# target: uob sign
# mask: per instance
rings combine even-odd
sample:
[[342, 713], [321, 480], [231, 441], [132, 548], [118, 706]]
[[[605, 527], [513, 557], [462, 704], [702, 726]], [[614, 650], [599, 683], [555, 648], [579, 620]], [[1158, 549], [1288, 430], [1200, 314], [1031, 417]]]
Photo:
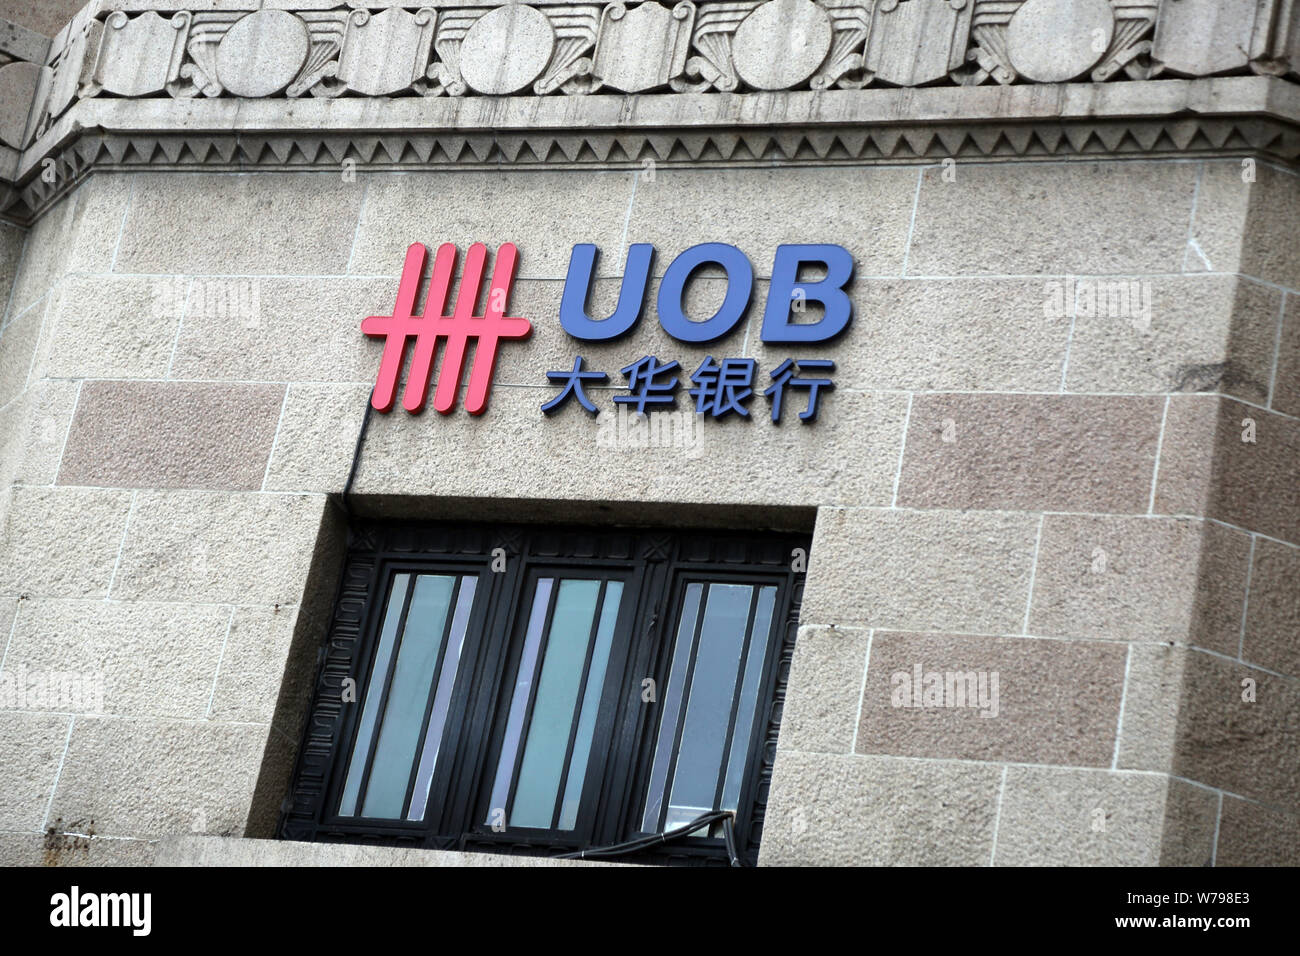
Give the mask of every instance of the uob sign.
[[[393, 314], [365, 318], [361, 331], [385, 342], [372, 404], [381, 413], [392, 410], [409, 345], [413, 350], [402, 406], [414, 414], [425, 407], [438, 344], [445, 346], [433, 404], [444, 415], [453, 411], [462, 381], [468, 344], [476, 343], [465, 399], [466, 411], [478, 415], [486, 409], [497, 352], [502, 342], [528, 339], [533, 328], [528, 318], [505, 315], [519, 255], [516, 245], [506, 243], [499, 248], [482, 313], [476, 309], [487, 262], [487, 248], [479, 242], [469, 247], [454, 309], [446, 309], [459, 251], [446, 243], [437, 249], [423, 315], [414, 312], [427, 255], [424, 245], [415, 242], [408, 249]], [[760, 335], [763, 343], [804, 345], [827, 342], [843, 333], [852, 320], [852, 303], [846, 290], [855, 270], [851, 254], [837, 244], [780, 245], [775, 254]], [[715, 341], [731, 333], [749, 310], [755, 286], [753, 264], [737, 247], [721, 243], [704, 243], [683, 251], [665, 270], [656, 301], [658, 320], [667, 334], [680, 342], [699, 344]], [[634, 244], [630, 248], [614, 313], [598, 320], [586, 312], [599, 251], [595, 245], [579, 244], [573, 249], [560, 307], [559, 323], [570, 336], [580, 341], [606, 342], [628, 334], [643, 318], [655, 254], [653, 244]], [[758, 366], [754, 359], [707, 357], [690, 376], [696, 412], [721, 418], [733, 413], [747, 418]], [[785, 391], [799, 388], [807, 393], [806, 407], [798, 416], [804, 423], [815, 419], [820, 394], [834, 385], [825, 375], [835, 367], [829, 359], [787, 359], [769, 372], [771, 384], [766, 390], [773, 421], [780, 422]], [[639, 413], [676, 404], [678, 363], [647, 356], [621, 369], [630, 394], [612, 399]], [[723, 303], [712, 317], [696, 321], [685, 315], [683, 300], [689, 278], [704, 266], [721, 267], [728, 286]], [[584, 387], [608, 381], [608, 373], [585, 369], [583, 357], [577, 355], [572, 369], [546, 373], [561, 391], [541, 409], [550, 414], [574, 398], [591, 414], [599, 414]], [[820, 304], [823, 314], [815, 321], [795, 321], [808, 302]], [[812, 267], [825, 274], [813, 282], [799, 277]]]

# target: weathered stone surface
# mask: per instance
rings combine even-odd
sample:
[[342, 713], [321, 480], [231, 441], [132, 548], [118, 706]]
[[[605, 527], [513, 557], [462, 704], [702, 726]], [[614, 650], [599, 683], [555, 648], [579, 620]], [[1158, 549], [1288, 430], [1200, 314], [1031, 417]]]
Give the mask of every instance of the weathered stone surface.
[[1037, 82], [1056, 83], [1078, 78], [1098, 62], [1110, 44], [1115, 28], [1115, 14], [1107, 0], [1027, 0], [1013, 15], [1007, 27], [1006, 39], [1009, 61], [1023, 77]]
[[1300, 422], [1228, 399], [1209, 397], [1175, 396], [1169, 400], [1154, 505], [1156, 513], [1204, 515], [1293, 543], [1300, 543], [1300, 485], [1295, 480], [1295, 463], [1300, 455]]
[[1149, 498], [1163, 403], [1160, 399], [1085, 396], [949, 395], [917, 395], [913, 400], [898, 495], [898, 504], [919, 507], [1125, 512], [1145, 511]]
[[265, 97], [281, 91], [290, 84], [306, 62], [310, 46], [308, 28], [302, 20], [292, 14], [277, 10], [260, 10], [242, 18], [232, 26], [222, 39], [216, 53], [217, 76], [228, 92], [240, 97]]
[[59, 473], [59, 484], [151, 488], [190, 488], [256, 490], [262, 485], [285, 393], [281, 385], [237, 385], [152, 382], [89, 382], [83, 386]]
[[365, 316], [392, 314], [398, 283], [395, 278], [196, 278], [188, 285], [189, 296], [182, 327], [175, 341], [175, 356], [171, 366], [171, 377], [182, 379], [252, 381], [373, 382], [383, 343], [360, 334], [360, 325]]
[[779, 744], [780, 749], [810, 752], [851, 753], [869, 642], [869, 631], [856, 628], [805, 627], [801, 629], [797, 639], [782, 716]]
[[[1181, 272], [1197, 172], [1195, 165], [1154, 162], [1121, 164], [1078, 164], [1066, 166], [956, 164], [954, 182], [944, 181], [944, 168], [927, 168], [923, 174], [908, 265], [908, 275], [1014, 275], [1126, 275], [1149, 272]], [[1023, 214], [1008, 216], [1008, 209], [1021, 210]]]
[[1296, 795], [1300, 786], [1300, 693], [1291, 679], [1273, 676], [1263, 671], [1202, 652], [1172, 647], [1133, 645], [1117, 767], [1163, 771], [1280, 808], [1297, 809]]
[[1256, 542], [1250, 581], [1250, 590], [1241, 655], [1243, 659], [1267, 669], [1294, 676], [1300, 676], [1300, 549], [1258, 537]]
[[1288, 296], [1278, 347], [1276, 372], [1270, 406], [1287, 414], [1300, 417], [1300, 296]]
[[120, 10], [111, 14], [105, 22], [105, 31], [99, 48], [93, 76], [94, 82], [108, 92], [129, 97], [144, 96], [161, 92], [179, 71], [191, 15], [183, 12], [168, 20], [150, 11], [131, 18]]
[[[1267, 286], [1232, 276], [1178, 277], [1073, 279], [1075, 304], [1066, 385], [1067, 391], [1146, 393], [1189, 392], [1219, 392], [1261, 404], [1267, 401], [1281, 293]], [[1052, 284], [1053, 294], [1066, 283]]]
[[[182, 833], [242, 834], [259, 763], [269, 730], [266, 726], [149, 719], [77, 717], [49, 815], [64, 821], [94, 820], [97, 833], [118, 836], [145, 837]], [[149, 800], [140, 800], [140, 780], [150, 780]]]
[[[856, 740], [857, 753], [1078, 766], [1110, 766], [1124, 678], [1125, 648], [1111, 644], [874, 631]], [[921, 694], [934, 674], [941, 683], [954, 674], [952, 704], [940, 682], [940, 698], [934, 707]], [[971, 674], [977, 676], [978, 699], [955, 697], [958, 682], [966, 693]], [[918, 665], [921, 669], [920, 687], [915, 678]]]
[[679, 3], [671, 9], [656, 2], [644, 2], [629, 10], [622, 2], [610, 4], [603, 9], [592, 71], [597, 90], [601, 84], [626, 93], [637, 93], [663, 86], [685, 69], [695, 11], [694, 3]]
[[45, 374], [58, 378], [163, 378], [167, 375], [176, 330], [184, 310], [187, 281], [181, 278], [93, 277], [70, 276], [62, 282], [52, 300], [49, 316], [53, 339]]
[[974, 4], [956, 0], [911, 0], [911, 2], [878, 3], [873, 6], [874, 17], [865, 55], [865, 65], [869, 75], [902, 86], [922, 85], [945, 77], [964, 62]]
[[[657, 255], [653, 274], [661, 276], [674, 259], [687, 248], [722, 235], [744, 237], [739, 246], [748, 257], [758, 278], [769, 278], [777, 245], [834, 241], [853, 251], [858, 276], [896, 275], [901, 273], [916, 190], [916, 172], [909, 169], [876, 170], [866, 177], [850, 177], [835, 169], [725, 169], [659, 169], [653, 182], [639, 181], [626, 231], [627, 243], [649, 242], [655, 244]], [[624, 262], [609, 257], [601, 274], [620, 276]], [[806, 216], [808, 197], [816, 194], [822, 213], [815, 217]]]
[[1172, 72], [1195, 76], [1211, 74], [1245, 66], [1249, 58], [1257, 4], [1252, 0], [1161, 0], [1152, 53], [1153, 59]]
[[351, 844], [312, 843], [266, 839], [243, 839], [184, 835], [161, 840], [156, 865], [168, 867], [201, 866], [222, 867], [239, 866], [364, 866], [445, 867], [620, 867], [634, 865], [613, 860], [570, 860], [553, 857], [524, 857], [493, 853], [444, 851]]
[[32, 114], [38, 107], [38, 98], [43, 89], [48, 87], [52, 74], [48, 68], [32, 63], [14, 62], [0, 67], [0, 143], [20, 149], [26, 146], [34, 130], [35, 123]]
[[1104, 517], [1048, 515], [1044, 520], [1035, 576], [1029, 632], [1038, 635], [1118, 640], [1191, 643], [1235, 657], [1238, 644], [1250, 544], [1248, 535], [1213, 523], [1184, 519]]
[[6, 670], [24, 666], [31, 673], [75, 673], [95, 682], [102, 678], [103, 713], [121, 716], [150, 716], [201, 719], [206, 714], [230, 619], [229, 609], [213, 606], [34, 599], [22, 602], [5, 661]]
[[778, 90], [798, 85], [808, 79], [822, 63], [830, 49], [832, 33], [831, 21], [825, 10], [809, 0], [774, 0], [759, 6], [740, 23], [732, 41], [732, 58], [737, 73], [749, 85], [762, 90]]
[[[70, 597], [105, 597], [112, 581], [132, 496], [131, 491], [94, 489], [17, 487], [13, 489], [4, 536], [0, 540], [0, 592], [33, 596]], [[76, 548], [68, 548], [69, 541], [77, 542]]]
[[[134, 197], [123, 227], [115, 271], [155, 274], [253, 275], [341, 275], [346, 272], [363, 191], [357, 183], [347, 183], [335, 174], [201, 174], [187, 178], [185, 189], [175, 189], [175, 181], [164, 174], [134, 175]], [[401, 258], [378, 274], [400, 272]], [[165, 229], [169, 241], [158, 243], [158, 230]], [[113, 235], [121, 223], [120, 208]]]
[[[0, 710], [0, 761], [6, 769], [4, 787], [0, 789], [0, 830], [38, 830], [44, 826], [46, 810], [58, 768], [64, 752], [71, 716], [60, 714], [10, 713]], [[0, 671], [0, 682], [5, 677]]]
[[466, 35], [460, 47], [460, 71], [469, 86], [481, 93], [495, 95], [508, 94], [521, 90], [539, 77], [549, 61], [555, 45], [555, 32], [547, 17], [536, 9], [519, 4], [494, 9], [475, 22]]
[[1243, 866], [1300, 866], [1300, 815], [1284, 813], [1225, 793], [1220, 821], [1215, 864], [1220, 867]]
[[810, 754], [782, 751], [777, 756], [760, 853], [760, 865], [939, 865], [968, 866], [987, 865], [991, 857], [1000, 768], [992, 765], [833, 754]]
[[424, 78], [434, 32], [436, 17], [431, 11], [409, 12], [395, 7], [373, 14], [365, 10], [354, 11], [350, 16], [338, 66], [338, 78], [354, 91], [371, 96], [387, 95], [407, 89], [414, 82]]
[[30, 833], [0, 833], [0, 866], [47, 867], [112, 867], [149, 866], [153, 864], [156, 844], [152, 841], [115, 837], [97, 837], [78, 832], [57, 831], [52, 834]]
[[[229, 630], [221, 660], [220, 672], [212, 689], [210, 719], [230, 722], [271, 723], [275, 713], [277, 700], [282, 693], [292, 694], [315, 679], [314, 672], [295, 673], [285, 667], [297, 617], [295, 609], [275, 607], [238, 607], [229, 619]], [[279, 730], [296, 735], [298, 727], [286, 727]]]
[[266, 475], [266, 491], [306, 491], [342, 493], [351, 467], [352, 457], [371, 394], [371, 385], [295, 385], [289, 387], [271, 462]]
[[854, 625], [909, 630], [949, 630], [991, 633], [1019, 633], [1028, 599], [1029, 576], [1038, 524], [1038, 516], [872, 509], [825, 509], [819, 512], [801, 621], [806, 625]]
[[995, 861], [998, 865], [1029, 866], [1107, 866], [1208, 865], [1213, 851], [1217, 803], [1214, 792], [1159, 775], [1025, 767], [1009, 767], [1003, 791]]
[[140, 492], [130, 530], [126, 538], [112, 597], [121, 599], [276, 605], [299, 604], [325, 504], [323, 496], [202, 492]]

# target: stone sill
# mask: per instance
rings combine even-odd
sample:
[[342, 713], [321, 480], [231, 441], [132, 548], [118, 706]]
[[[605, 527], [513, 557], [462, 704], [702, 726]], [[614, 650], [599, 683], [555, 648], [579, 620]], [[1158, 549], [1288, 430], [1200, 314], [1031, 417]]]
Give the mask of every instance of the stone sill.
[[441, 851], [346, 844], [303, 842], [189, 835], [165, 838], [158, 843], [154, 867], [320, 867], [369, 866], [396, 867], [604, 867], [629, 865], [621, 862], [567, 860], [539, 857], [522, 857], [482, 852]]

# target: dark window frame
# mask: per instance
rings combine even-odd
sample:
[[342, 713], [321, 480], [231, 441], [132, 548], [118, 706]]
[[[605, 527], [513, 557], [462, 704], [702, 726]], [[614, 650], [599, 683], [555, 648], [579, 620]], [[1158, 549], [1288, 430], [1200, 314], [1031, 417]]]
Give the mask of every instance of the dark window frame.
[[[772, 623], [736, 817], [736, 845], [742, 860], [755, 863], [802, 598], [803, 574], [792, 567], [795, 549], [810, 549], [810, 534], [780, 531], [751, 532], [372, 521], [353, 523], [333, 614], [320, 655], [313, 695], [278, 833], [286, 839], [551, 855], [628, 840], [638, 835], [683, 596], [689, 579], [777, 586]], [[544, 577], [621, 576], [625, 592], [616, 623], [576, 831], [512, 830], [493, 832], [479, 813], [489, 799], [508, 708], [529, 611], [529, 582]], [[444, 752], [433, 771], [425, 820], [413, 822], [338, 816], [337, 811], [392, 580], [400, 573], [478, 574], [478, 582], [443, 734]], [[627, 858], [631, 861], [706, 864], [726, 862], [722, 839], [693, 836]], [[657, 702], [641, 704], [642, 679], [655, 679]], [[343, 680], [356, 680], [356, 704], [342, 704]], [[506, 571], [492, 572], [492, 561], [505, 552]]]

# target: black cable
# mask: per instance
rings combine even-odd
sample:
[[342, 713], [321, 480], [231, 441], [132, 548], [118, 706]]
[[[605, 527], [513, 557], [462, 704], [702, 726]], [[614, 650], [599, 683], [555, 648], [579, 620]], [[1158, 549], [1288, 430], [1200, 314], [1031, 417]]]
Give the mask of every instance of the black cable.
[[344, 513], [350, 518], [352, 514], [350, 503], [350, 494], [359, 470], [360, 457], [371, 419], [373, 408], [373, 390], [368, 398], [363, 423], [357, 438], [348, 478], [346, 482], [341, 501]]
[[661, 834], [655, 834], [618, 844], [581, 850], [561, 855], [559, 859], [583, 859], [625, 855], [663, 844], [688, 835], [720, 821], [723, 825], [723, 834], [731, 867], [741, 867], [745, 865], [737, 853], [734, 836], [734, 813], [730, 811], [711, 811], [700, 816], [685, 825]]

